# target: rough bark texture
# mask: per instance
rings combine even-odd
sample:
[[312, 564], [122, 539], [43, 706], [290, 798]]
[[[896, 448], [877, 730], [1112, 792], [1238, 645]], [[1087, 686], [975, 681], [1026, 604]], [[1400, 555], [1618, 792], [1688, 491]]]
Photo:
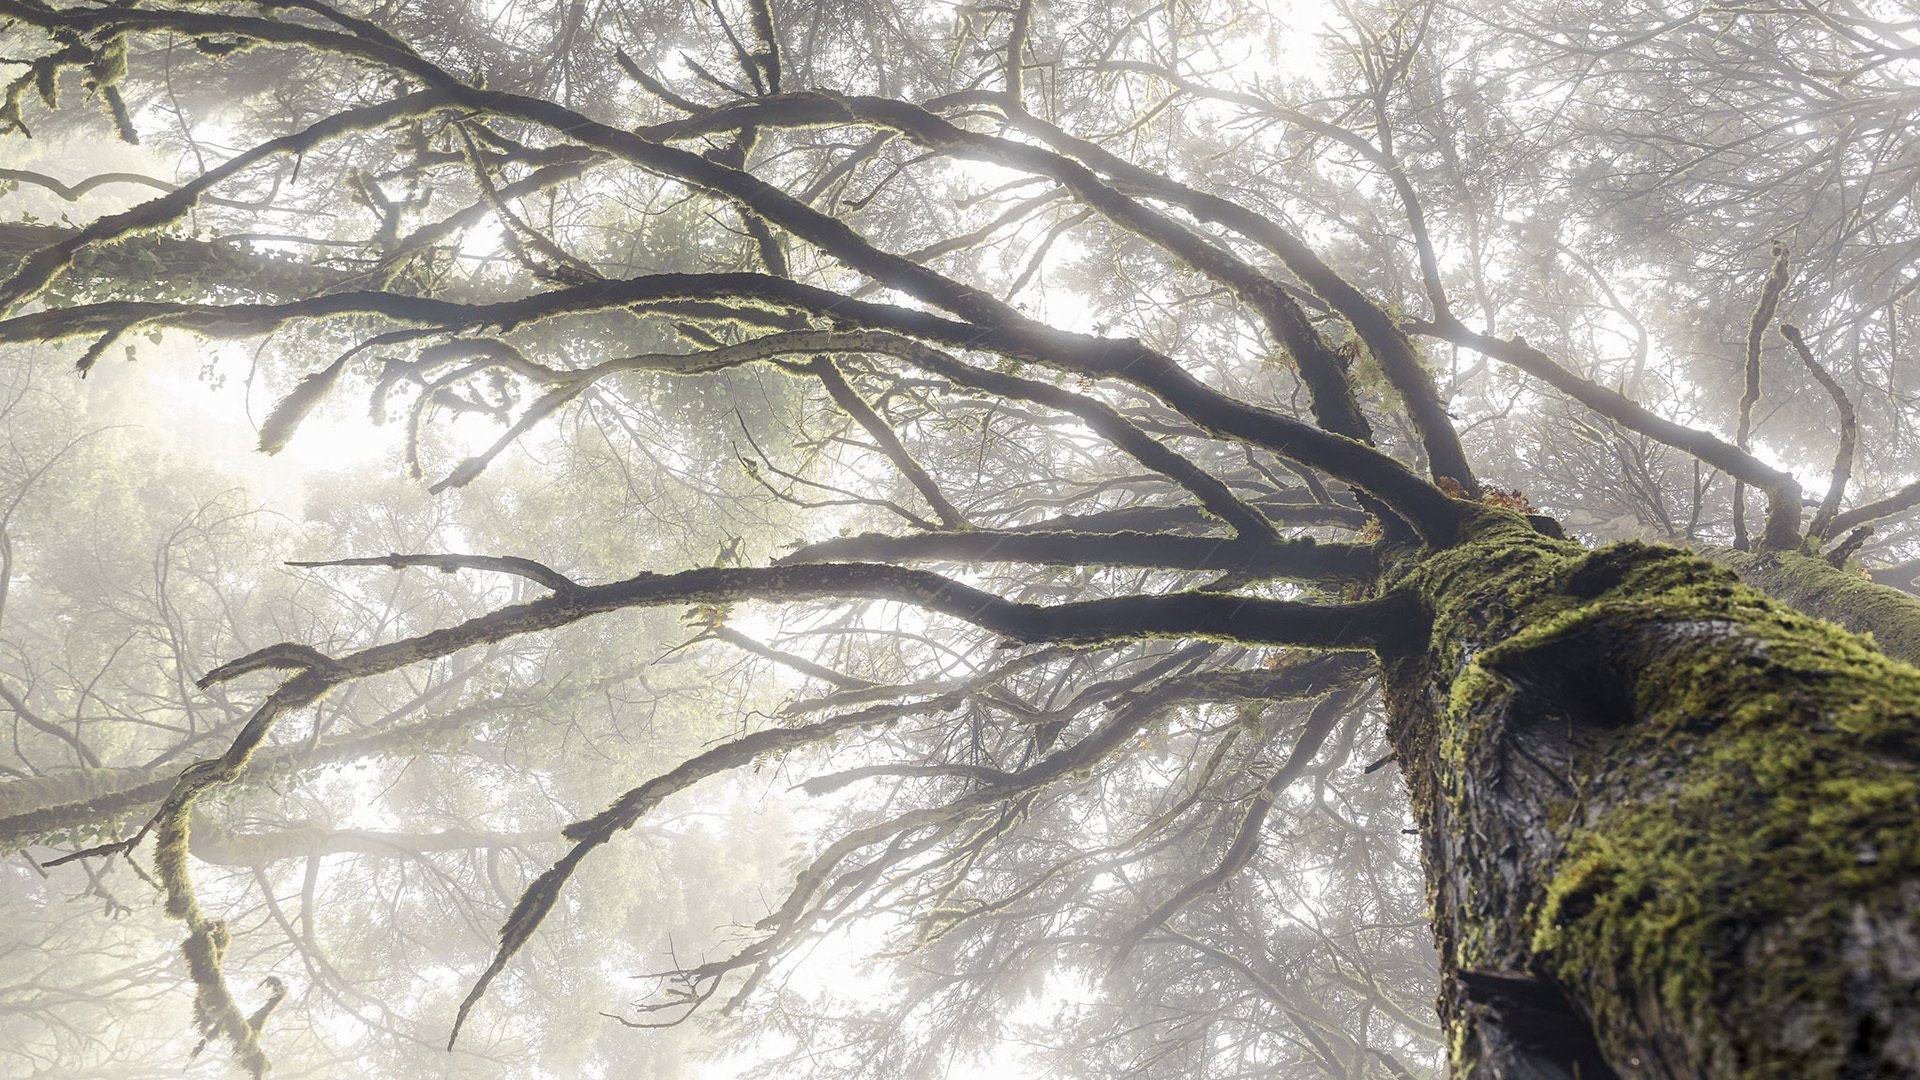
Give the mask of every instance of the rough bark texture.
[[1730, 549], [1714, 549], [1701, 553], [1737, 572], [1742, 580], [1779, 601], [1805, 613], [1840, 624], [1855, 633], [1870, 634], [1883, 653], [1911, 664], [1920, 664], [1920, 598], [1868, 578], [1850, 567], [1834, 568], [1822, 558], [1796, 552], [1743, 552]]
[[1920, 750], [1920, 671], [1886, 657], [1861, 638], [1770, 601], [1724, 569], [1689, 553], [1631, 542], [1595, 551], [1543, 537], [1514, 516], [1490, 511], [1471, 524], [1467, 543], [1410, 568], [1403, 583], [1429, 599], [1435, 628], [1428, 648], [1386, 657], [1395, 744], [1421, 824], [1444, 981], [1439, 1010], [1450, 1031], [1454, 1075], [1502, 1077], [1893, 1077], [1920, 1073]]

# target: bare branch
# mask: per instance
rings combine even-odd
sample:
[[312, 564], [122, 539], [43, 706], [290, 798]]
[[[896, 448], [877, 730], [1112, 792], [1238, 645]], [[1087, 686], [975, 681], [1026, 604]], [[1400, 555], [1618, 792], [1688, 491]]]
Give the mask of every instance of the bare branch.
[[285, 565], [303, 568], [374, 566], [398, 569], [409, 567], [431, 567], [447, 574], [463, 570], [477, 570], [503, 573], [525, 578], [560, 594], [575, 592], [582, 587], [570, 578], [536, 561], [522, 557], [450, 554], [396, 554], [320, 561], [289, 561]]
[[1625, 395], [1581, 377], [1517, 336], [1509, 341], [1474, 331], [1456, 319], [1441, 324], [1415, 323], [1416, 331], [1454, 342], [1522, 370], [1620, 425], [1697, 457], [1704, 462], [1767, 492], [1768, 512], [1762, 545], [1771, 551], [1793, 547], [1799, 535], [1801, 489], [1790, 473], [1771, 467], [1742, 448], [1728, 444], [1708, 433], [1664, 419]]
[[[1736, 446], [1744, 452], [1749, 449], [1753, 409], [1761, 394], [1761, 344], [1766, 327], [1771, 324], [1780, 296], [1788, 282], [1789, 250], [1784, 242], [1776, 241], [1772, 247], [1773, 261], [1749, 325], [1746, 343], [1744, 390], [1740, 401]], [[1737, 476], [1733, 497], [1733, 544], [1736, 549], [1747, 550], [1749, 545], [1745, 521], [1744, 481]]]
[[1850, 478], [1857, 437], [1857, 417], [1851, 401], [1836, 379], [1816, 360], [1797, 326], [1784, 323], [1779, 326], [1780, 335], [1786, 339], [1834, 402], [1838, 416], [1839, 435], [1829, 487], [1808, 528], [1809, 536], [1819, 540], [1829, 536]]
[[779, 564], [850, 560], [897, 561], [949, 561], [970, 564], [986, 561], [1027, 562], [1044, 565], [1119, 565], [1245, 573], [1255, 577], [1280, 577], [1317, 581], [1365, 580], [1378, 570], [1372, 549], [1361, 545], [1318, 543], [1312, 540], [1258, 541], [1122, 531], [1102, 532], [1022, 532], [972, 530], [900, 536], [866, 534], [825, 540], [804, 546], [778, 560]]

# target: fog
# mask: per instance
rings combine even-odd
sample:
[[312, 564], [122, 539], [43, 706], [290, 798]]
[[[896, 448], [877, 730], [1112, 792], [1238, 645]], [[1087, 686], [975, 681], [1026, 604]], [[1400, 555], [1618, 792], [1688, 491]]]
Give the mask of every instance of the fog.
[[[1654, 1004], [1637, 965], [1723, 972], [1770, 914], [1721, 947], [1660, 942], [1568, 961], [1558, 924], [1599, 850], [1683, 784], [1663, 765], [1626, 798], [1610, 732], [1659, 721], [1657, 652], [1732, 647], [1577, 637], [1583, 617], [1744, 628], [1748, 613], [1678, 616], [1639, 577], [1507, 570], [1486, 529], [1520, 530], [1550, 560], [1697, 556], [1687, 586], [1728, 569], [1778, 606], [1846, 626], [1837, 678], [1902, 687], [1920, 653], [1920, 441], [1913, 369], [1920, 25], [1900, 4], [1078, 3], [734, 2], [0, 3], [0, 905], [0, 1074], [9, 1077], [1441, 1077], [1476, 1060], [1509, 1077], [1661, 1061], [1675, 1077], [1782, 1057], [1691, 1022], [1732, 1005]], [[1915, 880], [1873, 830], [1913, 823], [1902, 748], [1884, 817], [1831, 823], [1888, 897]], [[1684, 733], [1759, 713], [1717, 699]], [[1789, 656], [1765, 642], [1702, 671]]]

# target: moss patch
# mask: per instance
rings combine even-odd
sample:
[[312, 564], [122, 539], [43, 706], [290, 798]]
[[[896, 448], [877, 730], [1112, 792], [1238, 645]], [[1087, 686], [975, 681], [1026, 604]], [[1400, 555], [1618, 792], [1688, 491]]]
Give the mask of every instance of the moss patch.
[[[1529, 967], [1571, 989], [1591, 1015], [1603, 1046], [1645, 1046], [1648, 1037], [1706, 1075], [1839, 1076], [1859, 1051], [1861, 1024], [1849, 967], [1838, 957], [1863, 911], [1900, 913], [1899, 890], [1920, 872], [1920, 672], [1881, 653], [1864, 639], [1776, 604], [1710, 561], [1676, 550], [1630, 542], [1591, 552], [1539, 536], [1521, 522], [1481, 515], [1461, 548], [1434, 558], [1408, 576], [1435, 611], [1434, 669], [1454, 673], [1432, 751], [1440, 771], [1431, 788], [1455, 822], [1471, 822], [1517, 724], [1542, 722], [1532, 701], [1593, 713], [1566, 769], [1574, 795], [1538, 813], [1558, 844], [1518, 938]], [[1462, 967], [1515, 959], [1490, 942], [1514, 939], [1515, 927], [1459, 926], [1451, 960]], [[1563, 685], [1529, 688], [1528, 671], [1575, 673]], [[1469, 895], [1464, 911], [1491, 911]]]

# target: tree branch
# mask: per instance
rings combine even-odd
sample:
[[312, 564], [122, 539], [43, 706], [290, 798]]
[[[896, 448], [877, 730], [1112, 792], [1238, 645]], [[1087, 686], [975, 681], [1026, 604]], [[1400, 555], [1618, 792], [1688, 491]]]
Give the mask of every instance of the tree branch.
[[[1780, 296], [1788, 281], [1789, 252], [1785, 242], [1775, 241], [1772, 248], [1773, 261], [1756, 307], [1751, 317], [1746, 342], [1743, 395], [1740, 400], [1736, 445], [1741, 451], [1748, 451], [1753, 409], [1761, 394], [1761, 345], [1765, 329], [1772, 321]], [[1736, 475], [1732, 509], [1733, 547], [1745, 551], [1750, 547], [1745, 522], [1744, 481]]]
[[1690, 454], [1704, 462], [1765, 491], [1768, 497], [1768, 511], [1762, 545], [1769, 549], [1790, 549], [1798, 540], [1801, 491], [1791, 474], [1771, 467], [1743, 449], [1727, 443], [1707, 433], [1665, 419], [1618, 392], [1580, 377], [1519, 337], [1507, 341], [1472, 330], [1455, 318], [1441, 323], [1414, 323], [1414, 331], [1451, 341], [1528, 373], [1591, 409], [1629, 429]]
[[777, 560], [779, 565], [854, 560], [890, 562], [917, 560], [973, 563], [998, 561], [1056, 565], [1116, 565], [1244, 573], [1255, 577], [1323, 581], [1368, 581], [1379, 569], [1371, 547], [1356, 544], [1318, 543], [1312, 540], [1262, 541], [1136, 532], [1020, 532], [976, 530], [897, 536], [872, 533], [826, 540], [806, 545]]
[[1857, 441], [1857, 417], [1852, 403], [1839, 383], [1813, 355], [1797, 325], [1783, 323], [1779, 328], [1780, 335], [1787, 340], [1813, 375], [1833, 400], [1838, 415], [1839, 437], [1828, 489], [1808, 528], [1808, 535], [1819, 540], [1829, 536], [1851, 475], [1852, 463]]

